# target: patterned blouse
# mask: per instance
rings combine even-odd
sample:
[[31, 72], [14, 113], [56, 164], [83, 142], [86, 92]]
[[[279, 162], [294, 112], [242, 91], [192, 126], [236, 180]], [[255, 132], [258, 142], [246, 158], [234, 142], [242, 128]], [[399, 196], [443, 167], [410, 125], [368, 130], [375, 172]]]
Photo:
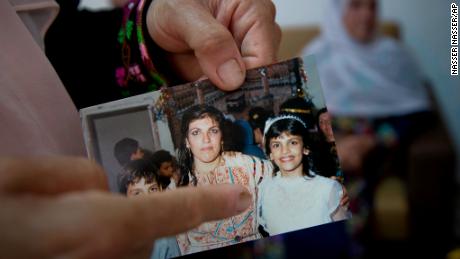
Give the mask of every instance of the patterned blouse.
[[239, 153], [235, 153], [235, 155], [224, 154], [220, 163], [213, 171], [205, 175], [197, 175], [198, 186], [229, 183], [234, 184], [240, 184], [246, 187], [251, 194], [253, 199], [252, 203], [249, 208], [239, 215], [222, 220], [205, 223], [190, 231], [176, 236], [182, 255], [198, 252], [221, 247], [241, 242], [257, 239], [261, 237], [258, 231], [257, 213], [256, 208], [258, 187], [263, 177], [272, 174], [272, 164], [268, 161]]

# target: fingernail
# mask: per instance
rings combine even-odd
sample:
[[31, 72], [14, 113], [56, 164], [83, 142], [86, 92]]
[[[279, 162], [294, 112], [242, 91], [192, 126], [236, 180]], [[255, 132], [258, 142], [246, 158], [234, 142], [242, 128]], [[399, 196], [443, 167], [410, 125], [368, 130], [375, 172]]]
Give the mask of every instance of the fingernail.
[[218, 75], [225, 85], [227, 87], [226, 90], [232, 90], [237, 88], [243, 83], [244, 79], [244, 74], [240, 66], [236, 60], [235, 59], [231, 59], [220, 65], [220, 66], [217, 70]]
[[243, 190], [240, 192], [237, 203], [236, 204], [236, 210], [239, 214], [240, 213], [246, 210], [250, 205], [252, 201], [252, 197], [248, 190], [247, 189], [243, 187]]

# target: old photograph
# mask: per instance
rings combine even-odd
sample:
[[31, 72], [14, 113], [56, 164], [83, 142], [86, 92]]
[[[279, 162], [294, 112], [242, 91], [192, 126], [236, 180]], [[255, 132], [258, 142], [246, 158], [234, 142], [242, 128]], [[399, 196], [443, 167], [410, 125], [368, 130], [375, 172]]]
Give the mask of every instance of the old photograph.
[[[186, 186], [199, 186], [225, 184], [238, 184], [244, 186], [251, 195], [251, 205], [240, 214], [226, 219], [205, 223], [192, 230], [157, 242], [158, 250], [175, 251], [169, 256], [178, 256], [208, 250], [346, 219], [350, 216], [348, 209], [340, 204], [344, 196], [343, 175], [340, 169], [330, 117], [325, 105], [316, 71], [313, 56], [304, 59], [298, 58], [246, 71], [246, 80], [240, 88], [231, 92], [221, 91], [208, 80], [194, 82], [85, 109], [81, 112], [89, 155], [104, 166], [109, 175], [112, 190], [123, 193], [128, 197], [172, 190]], [[163, 254], [155, 258], [166, 258]]]

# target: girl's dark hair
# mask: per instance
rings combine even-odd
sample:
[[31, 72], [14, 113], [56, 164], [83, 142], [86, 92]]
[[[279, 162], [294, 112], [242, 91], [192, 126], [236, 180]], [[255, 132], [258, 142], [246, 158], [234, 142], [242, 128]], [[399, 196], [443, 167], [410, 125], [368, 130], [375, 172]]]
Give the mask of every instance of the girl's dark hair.
[[[186, 140], [188, 133], [190, 123], [196, 120], [205, 118], [209, 117], [217, 123], [222, 133], [222, 136], [225, 136], [225, 128], [224, 126], [225, 118], [222, 112], [212, 106], [206, 105], [196, 105], [191, 107], [183, 114], [180, 131], [182, 136], [180, 141], [178, 153], [178, 157], [181, 176], [178, 186], [187, 186], [191, 181], [193, 185], [197, 185], [197, 180], [194, 172], [193, 171], [193, 155], [190, 150], [186, 146]], [[189, 179], [189, 174], [190, 174], [192, 179]]]
[[142, 178], [144, 178], [146, 183], [151, 183], [155, 181], [161, 189], [166, 189], [170, 183], [170, 179], [166, 179], [162, 177], [160, 177], [158, 168], [152, 160], [151, 157], [145, 157], [141, 159], [135, 160], [128, 163], [125, 168], [125, 172], [121, 174], [120, 181], [120, 192], [126, 194], [128, 185], [138, 182]]
[[[308, 129], [305, 128], [302, 123], [294, 119], [282, 119], [273, 123], [268, 130], [264, 137], [265, 139], [265, 150], [268, 158], [271, 152], [270, 147], [270, 140], [279, 137], [284, 132], [288, 133], [291, 135], [301, 136], [303, 142], [304, 148], [310, 149], [310, 145], [311, 141], [310, 136]], [[310, 172], [310, 157], [304, 154], [302, 156], [303, 171], [303, 175], [311, 177], [315, 177]], [[278, 165], [274, 164], [275, 169], [274, 171], [275, 173], [279, 170]]]

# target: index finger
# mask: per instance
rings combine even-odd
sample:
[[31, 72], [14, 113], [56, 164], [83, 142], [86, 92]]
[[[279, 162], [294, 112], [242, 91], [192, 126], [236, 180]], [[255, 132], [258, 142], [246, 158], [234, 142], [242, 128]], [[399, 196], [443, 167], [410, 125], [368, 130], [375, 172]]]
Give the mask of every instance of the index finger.
[[58, 241], [67, 243], [65, 247], [79, 247], [60, 254], [72, 255], [77, 258], [90, 257], [96, 254], [129, 254], [150, 243], [155, 239], [180, 233], [195, 227], [204, 222], [228, 217], [243, 212], [253, 200], [245, 187], [238, 185], [214, 185], [203, 187], [186, 187], [162, 193], [132, 198], [125, 198], [118, 195], [110, 195], [106, 193], [89, 193], [84, 197], [80, 196], [63, 199], [55, 208], [62, 211], [69, 209], [70, 219], [80, 220], [82, 224], [70, 224], [61, 218], [55, 220], [48, 218], [49, 222], [58, 222], [63, 224], [45, 228], [47, 231], [60, 230], [55, 233], [65, 232], [67, 229], [74, 230], [71, 239], [72, 245], [62, 239]]
[[157, 237], [166, 236], [179, 233], [197, 226], [203, 222], [220, 219], [235, 215], [241, 213], [248, 207], [252, 200], [252, 197], [245, 187], [239, 185], [223, 184], [221, 185], [213, 185], [205, 187], [192, 187], [180, 188], [173, 191], [169, 191], [136, 200], [135, 206], [146, 210], [145, 215], [154, 215], [145, 219], [146, 221], [157, 222], [169, 222], [169, 224], [162, 224], [157, 227], [154, 234]]

